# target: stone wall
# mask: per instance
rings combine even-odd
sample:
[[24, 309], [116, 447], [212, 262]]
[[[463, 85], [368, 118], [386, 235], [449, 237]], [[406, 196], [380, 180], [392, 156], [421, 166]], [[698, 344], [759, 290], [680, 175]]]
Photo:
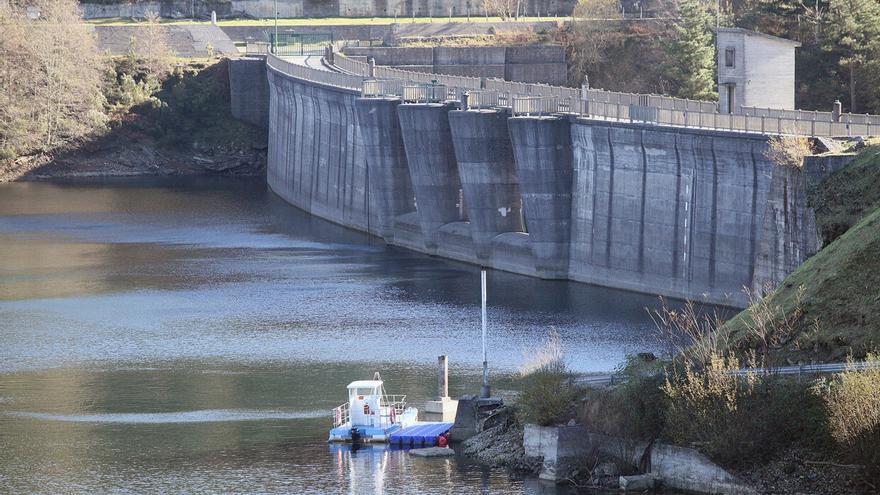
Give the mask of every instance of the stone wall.
[[612, 287], [740, 307], [748, 304], [744, 290], [777, 283], [820, 247], [813, 213], [806, 203], [806, 173], [773, 165], [763, 157], [767, 139], [758, 135], [621, 123], [566, 117], [510, 117], [502, 111], [455, 110], [456, 104], [402, 104], [394, 98], [360, 98], [358, 93], [295, 79], [269, 70], [269, 139], [268, 180], [270, 188], [290, 203], [323, 218], [384, 237], [386, 242], [435, 255], [543, 278], [569, 279]]
[[[445, 0], [439, 1], [417, 0], [277, 0], [278, 15], [284, 18], [307, 17], [384, 17], [433, 16], [437, 17], [473, 15], [477, 17], [483, 14], [482, 4], [468, 0]], [[146, 12], [157, 12], [164, 17], [175, 18], [190, 17], [194, 13], [196, 17], [208, 17], [213, 10], [220, 17], [239, 17], [272, 18], [275, 14], [275, 0], [175, 0], [139, 2], [97, 3], [82, 2], [82, 7], [85, 19], [123, 17], [143, 17]], [[524, 0], [522, 7], [528, 15], [571, 15], [575, 2], [571, 0]]]
[[392, 66], [400, 69], [441, 74], [481, 77], [491, 77], [513, 81], [531, 83], [545, 83], [555, 85], [567, 85], [567, 66], [564, 48], [558, 45], [527, 46], [497, 47], [493, 46], [473, 47], [346, 47], [345, 54], [352, 56], [373, 57], [378, 65]]

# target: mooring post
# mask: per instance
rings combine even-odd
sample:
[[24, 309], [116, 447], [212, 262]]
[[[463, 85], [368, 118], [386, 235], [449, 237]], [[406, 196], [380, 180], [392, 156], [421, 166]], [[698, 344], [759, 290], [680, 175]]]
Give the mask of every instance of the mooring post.
[[446, 355], [438, 356], [438, 400], [442, 400], [449, 396], [448, 391], [448, 358]]

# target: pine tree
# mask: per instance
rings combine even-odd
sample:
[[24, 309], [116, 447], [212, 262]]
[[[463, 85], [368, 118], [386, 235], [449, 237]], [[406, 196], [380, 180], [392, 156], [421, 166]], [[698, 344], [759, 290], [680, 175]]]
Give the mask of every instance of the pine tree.
[[824, 49], [837, 59], [837, 64], [844, 72], [843, 76], [848, 82], [848, 91], [850, 99], [850, 111], [861, 111], [857, 102], [857, 96], [860, 92], [876, 93], [876, 88], [866, 88], [862, 92], [856, 82], [862, 76], [876, 71], [880, 54], [880, 4], [875, 0], [831, 0], [828, 17], [827, 32], [824, 42]]
[[665, 46], [667, 61], [664, 73], [678, 89], [676, 93], [679, 97], [706, 100], [717, 99], [717, 92], [715, 88], [715, 50], [712, 30], [713, 16], [701, 0], [681, 0], [678, 5], [678, 18], [673, 25], [674, 36]]

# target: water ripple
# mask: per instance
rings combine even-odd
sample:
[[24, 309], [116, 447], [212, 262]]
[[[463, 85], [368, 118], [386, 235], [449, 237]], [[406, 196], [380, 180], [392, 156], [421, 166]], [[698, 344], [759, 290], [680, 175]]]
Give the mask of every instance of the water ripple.
[[12, 411], [1, 413], [6, 416], [36, 419], [46, 421], [55, 421], [85, 423], [142, 424], [210, 423], [215, 422], [233, 422], [275, 420], [290, 420], [319, 418], [329, 416], [329, 412], [323, 410], [290, 412], [286, 411], [264, 410], [239, 410], [220, 409], [216, 410], [204, 410], [158, 413], [111, 413], [76, 415], [69, 415], [22, 411]]

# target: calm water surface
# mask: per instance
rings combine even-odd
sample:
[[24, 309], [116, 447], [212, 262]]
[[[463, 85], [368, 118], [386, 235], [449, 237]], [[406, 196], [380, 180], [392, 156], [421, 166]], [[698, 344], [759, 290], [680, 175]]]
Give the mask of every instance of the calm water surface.
[[[325, 443], [330, 409], [345, 399], [345, 384], [381, 371], [391, 393], [405, 393], [416, 406], [435, 393], [434, 361], [439, 354], [450, 355], [452, 395], [476, 392], [479, 380], [479, 274], [476, 268], [385, 246], [382, 242], [311, 217], [273, 197], [261, 181], [153, 179], [80, 184], [0, 184], [0, 493], [217, 493], [552, 493], [552, 489], [456, 458], [443, 460], [415, 459], [399, 451], [334, 449]], [[515, 371], [553, 326], [562, 335], [570, 368], [583, 372], [610, 371], [629, 353], [659, 350], [645, 306], [657, 306], [657, 298], [563, 282], [542, 281], [500, 272], [490, 272], [490, 360], [498, 393], [509, 396], [516, 388]]]

